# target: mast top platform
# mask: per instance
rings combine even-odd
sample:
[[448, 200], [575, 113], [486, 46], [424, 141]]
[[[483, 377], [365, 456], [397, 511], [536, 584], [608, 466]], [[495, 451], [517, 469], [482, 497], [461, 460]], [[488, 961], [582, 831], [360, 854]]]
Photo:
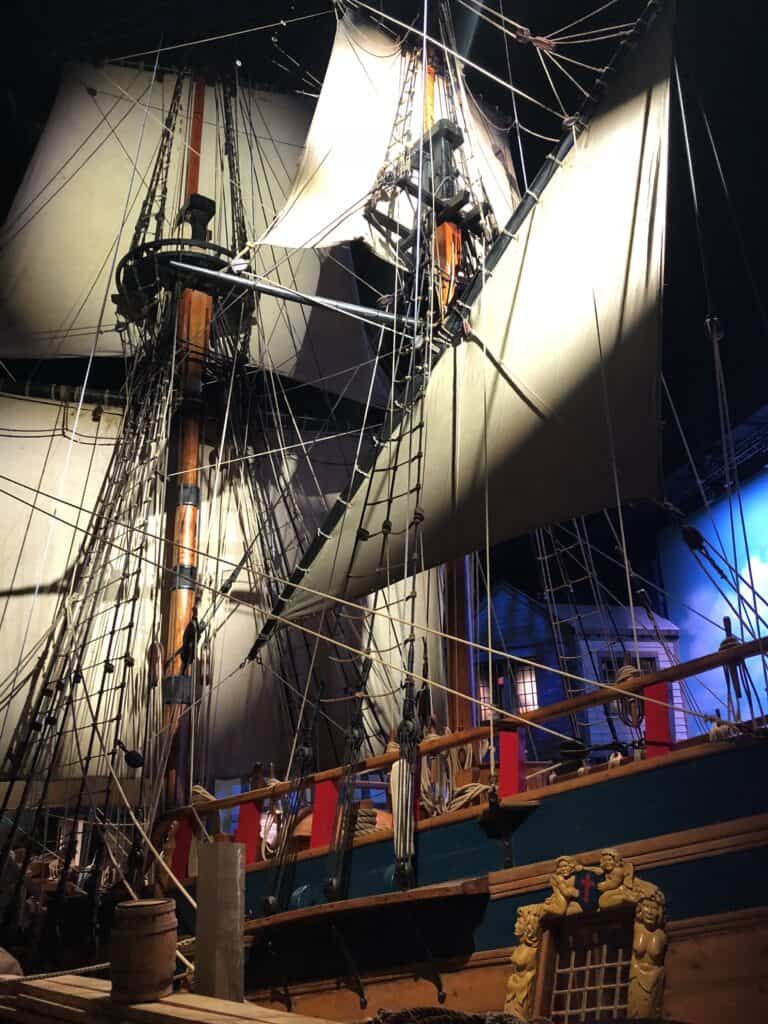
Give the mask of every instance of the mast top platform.
[[[121, 260], [116, 271], [116, 293], [113, 297], [119, 314], [132, 322], [141, 323], [153, 314], [163, 290], [172, 292], [178, 284], [187, 285], [189, 274], [173, 266], [174, 262], [183, 262], [205, 270], [221, 272], [230, 268], [234, 254], [230, 249], [206, 240], [176, 237], [158, 239], [146, 242], [129, 251]], [[195, 289], [208, 293], [215, 299], [226, 299], [227, 317], [238, 320], [243, 306], [253, 302], [250, 293], [232, 293], [231, 285], [220, 279], [200, 275], [195, 284]]]

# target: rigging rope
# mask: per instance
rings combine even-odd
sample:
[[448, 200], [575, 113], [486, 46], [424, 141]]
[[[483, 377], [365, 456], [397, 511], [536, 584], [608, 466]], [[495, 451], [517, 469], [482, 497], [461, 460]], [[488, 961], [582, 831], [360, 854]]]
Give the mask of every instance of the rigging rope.
[[331, 14], [332, 10], [322, 10], [310, 14], [298, 16], [244, 29], [202, 38], [185, 42], [156, 48], [111, 58], [111, 62], [126, 61], [141, 57], [158, 55], [162, 53], [223, 40], [280, 27], [285, 27], [290, 24], [310, 20]]
[[[541, 109], [553, 115], [560, 121], [561, 117], [559, 112], [500, 78], [428, 34], [425, 39], [459, 61], [464, 65], [471, 68], [510, 91], [514, 92], [517, 96], [530, 102]], [[361, 7], [374, 14], [378, 18], [383, 18], [397, 25], [408, 33], [420, 33], [410, 25], [370, 5], [362, 0], [349, 0], [353, 7]]]
[[[615, 691], [616, 687], [544, 664], [528, 658], [491, 648], [491, 653], [501, 659], [526, 665], [569, 678], [575, 681]], [[458, 635], [453, 635], [425, 624], [416, 623], [415, 628], [423, 632], [473, 648], [487, 650], [486, 646]], [[316, 635], [316, 632], [270, 610], [259, 608], [268, 618], [311, 635]], [[296, 584], [297, 589], [302, 589], [316, 596], [323, 597], [359, 611], [360, 606], [351, 601]], [[357, 647], [351, 646], [326, 635], [322, 635], [322, 639], [351, 652], [367, 657], [368, 653]], [[410, 625], [409, 621], [384, 612], [369, 609], [370, 614], [379, 615], [401, 625]], [[84, 533], [90, 532], [87, 528], [74, 526], [70, 521], [63, 519], [54, 512], [38, 509], [45, 515], [58, 520]], [[29, 506], [29, 501], [0, 487], [0, 493]], [[668, 707], [673, 707], [670, 703], [650, 698], [645, 695], [637, 695], [638, 699]], [[273, 580], [281, 584], [288, 581], [261, 570], [257, 570], [262, 577]], [[156, 566], [166, 572], [171, 572], [168, 567], [141, 555], [142, 561]], [[226, 599], [250, 608], [254, 606], [229, 594], [225, 595]], [[450, 689], [420, 676], [416, 676], [418, 681], [431, 683], [448, 692], [454, 692]], [[31, 486], [11, 481], [14, 484], [28, 490], [35, 490]], [[200, 587], [219, 593], [214, 587], [201, 583]], [[0, 473], [0, 480], [9, 480], [6, 476]], [[147, 531], [137, 530], [150, 536], [156, 536]], [[468, 697], [477, 705], [482, 702]], [[244, 668], [247, 662], [243, 662], [238, 668]], [[533, 724], [522, 718], [523, 724]], [[381, 662], [387, 667], [391, 668], [394, 666]], [[94, 512], [95, 516], [105, 518], [98, 513]], [[112, 546], [120, 549], [119, 545], [113, 543]], [[64, 504], [73, 505], [68, 502], [60, 502]], [[712, 716], [700, 716], [707, 719]], [[687, 711], [689, 715], [694, 711]], [[197, 550], [198, 555], [203, 553]], [[225, 562], [232, 565], [236, 563]]]

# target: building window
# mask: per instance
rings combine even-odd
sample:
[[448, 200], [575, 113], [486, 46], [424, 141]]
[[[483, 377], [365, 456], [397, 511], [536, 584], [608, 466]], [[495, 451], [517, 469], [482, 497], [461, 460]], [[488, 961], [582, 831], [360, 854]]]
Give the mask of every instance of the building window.
[[527, 712], [539, 708], [535, 667], [521, 664], [516, 666], [514, 670], [514, 676], [518, 705], [520, 712]]
[[[499, 711], [491, 707], [492, 703], [497, 707], [500, 702], [492, 697], [490, 691], [490, 687], [487, 679], [480, 679], [478, 682], [480, 706], [480, 720], [481, 724], [486, 723], [490, 720], [491, 716], [497, 720], [500, 716]], [[498, 686], [496, 689], [498, 696]]]
[[675, 710], [672, 715], [673, 721], [673, 732], [675, 742], [679, 742], [688, 738], [688, 722], [684, 707], [683, 692], [681, 682], [675, 681], [670, 684], [670, 690], [671, 702], [674, 706]]

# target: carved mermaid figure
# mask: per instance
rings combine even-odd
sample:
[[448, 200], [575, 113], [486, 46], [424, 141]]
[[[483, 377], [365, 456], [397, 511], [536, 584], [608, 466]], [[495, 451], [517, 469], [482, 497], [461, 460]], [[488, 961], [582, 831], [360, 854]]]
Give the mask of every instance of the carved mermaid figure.
[[630, 1019], [661, 1017], [664, 980], [664, 960], [667, 943], [667, 937], [664, 927], [664, 896], [657, 890], [638, 901], [636, 908], [628, 996], [628, 1015]]
[[504, 1012], [526, 1019], [531, 1016], [533, 1009], [534, 984], [537, 970], [541, 929], [540, 923], [541, 905], [528, 905], [518, 909], [515, 925], [515, 933], [518, 943], [512, 951], [510, 959], [512, 971], [508, 979]]

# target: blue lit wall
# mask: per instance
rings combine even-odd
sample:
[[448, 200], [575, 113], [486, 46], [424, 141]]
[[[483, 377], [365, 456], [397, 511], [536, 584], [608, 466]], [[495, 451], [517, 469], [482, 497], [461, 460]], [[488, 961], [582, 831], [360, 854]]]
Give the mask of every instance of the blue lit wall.
[[[702, 618], [696, 611], [719, 624], [725, 615], [731, 615], [734, 634], [741, 636], [736, 615], [699, 567], [684, 542], [679, 529], [671, 529], [662, 533], [659, 544], [664, 586], [668, 593], [668, 617], [680, 627], [680, 660], [688, 660], [717, 650], [723, 638], [723, 630]], [[733, 520], [736, 537], [735, 560], [731, 528], [731, 510], [726, 497], [712, 506], [711, 513], [705, 510], [690, 517], [687, 522], [698, 529], [711, 545], [721, 550], [721, 542], [729, 561], [737, 566], [739, 574], [747, 580], [752, 576], [756, 590], [768, 599], [768, 471], [763, 471], [740, 488], [748, 551], [745, 544], [738, 503], [734, 497], [732, 504]], [[714, 670], [699, 677], [712, 693], [692, 680], [690, 685], [702, 710], [712, 714], [717, 707], [725, 715], [724, 709], [718, 700], [725, 701], [725, 683], [722, 670]], [[751, 659], [748, 666], [765, 707], [765, 682], [760, 659]], [[738, 599], [733, 589], [720, 582], [732, 604], [738, 608]], [[768, 606], [758, 601], [758, 613], [768, 621]], [[742, 597], [752, 605], [750, 589], [742, 585]], [[768, 629], [762, 624], [759, 634], [768, 635]], [[693, 732], [694, 722], [689, 719], [689, 726]], [[744, 639], [751, 638], [745, 629]], [[750, 622], [754, 626], [754, 612]]]

